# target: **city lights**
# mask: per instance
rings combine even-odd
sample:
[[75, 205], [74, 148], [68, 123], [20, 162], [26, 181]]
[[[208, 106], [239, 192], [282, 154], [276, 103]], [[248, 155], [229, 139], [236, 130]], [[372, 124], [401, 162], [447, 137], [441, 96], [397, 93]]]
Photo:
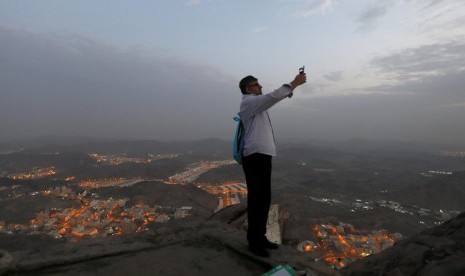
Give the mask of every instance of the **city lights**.
[[308, 253], [316, 259], [322, 259], [336, 268], [341, 268], [352, 262], [370, 255], [378, 253], [393, 245], [397, 241], [402, 240], [402, 235], [398, 233], [390, 234], [384, 230], [374, 230], [369, 232], [355, 229], [352, 225], [344, 223], [340, 223], [336, 226], [329, 224], [321, 224], [313, 226], [313, 231], [317, 238], [317, 241], [302, 241], [297, 247], [298, 250]]

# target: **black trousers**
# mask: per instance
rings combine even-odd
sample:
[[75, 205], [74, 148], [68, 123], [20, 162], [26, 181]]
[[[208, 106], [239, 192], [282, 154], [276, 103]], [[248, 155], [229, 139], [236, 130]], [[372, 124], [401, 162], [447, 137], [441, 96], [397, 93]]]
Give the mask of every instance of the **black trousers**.
[[268, 214], [271, 202], [271, 188], [272, 156], [256, 153], [243, 158], [243, 168], [246, 180], [248, 192], [247, 201], [248, 228], [247, 235], [248, 243], [261, 243], [265, 237]]

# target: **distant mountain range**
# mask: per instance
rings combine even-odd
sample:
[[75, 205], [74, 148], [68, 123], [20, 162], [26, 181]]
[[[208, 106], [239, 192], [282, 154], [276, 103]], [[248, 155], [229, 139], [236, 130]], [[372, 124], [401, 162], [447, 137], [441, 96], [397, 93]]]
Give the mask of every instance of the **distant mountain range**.
[[[418, 214], [403, 213], [372, 204], [372, 209], [354, 211], [347, 205], [316, 201], [311, 198], [333, 199], [346, 202], [390, 200], [398, 202], [402, 205], [415, 205], [424, 208], [465, 211], [465, 158], [438, 155], [439, 151], [461, 149], [454, 146], [430, 145], [393, 142], [378, 142], [359, 140], [350, 140], [339, 142], [282, 143], [278, 145], [278, 155], [273, 161], [273, 203], [279, 204], [290, 216], [283, 233], [285, 241], [291, 243], [308, 239], [313, 225], [318, 223], [345, 222], [362, 229], [386, 229], [391, 232], [400, 232], [409, 238], [426, 228]], [[15, 151], [9, 154], [0, 154], [0, 171], [6, 175], [15, 171], [25, 171], [29, 168], [54, 166], [58, 173], [50, 178], [30, 180], [16, 180], [5, 177], [0, 179], [0, 218], [6, 221], [28, 222], [38, 210], [56, 207], [69, 208], [75, 205], [74, 201], [37, 195], [31, 200], [33, 193], [57, 186], [68, 185], [75, 186], [80, 179], [113, 178], [139, 178], [147, 180], [129, 187], [110, 187], [88, 191], [98, 193], [100, 198], [128, 198], [130, 205], [141, 202], [147, 205], [178, 206], [193, 206], [192, 216], [185, 222], [196, 224], [208, 218], [219, 203], [216, 195], [209, 194], [195, 187], [198, 182], [217, 186], [226, 181], [244, 181], [242, 169], [238, 164], [227, 165], [205, 172], [193, 183], [185, 185], [169, 185], [160, 180], [184, 171], [190, 166], [203, 160], [216, 160], [231, 159], [231, 142], [218, 139], [208, 139], [193, 141], [113, 141], [88, 138], [45, 137], [34, 141], [24, 141], [0, 144], [0, 152]], [[444, 265], [450, 271], [455, 271], [453, 254], [463, 254], [463, 244], [456, 239], [455, 223], [462, 225], [463, 215], [457, 220], [446, 224], [427, 237], [422, 234], [417, 238], [401, 244], [401, 248], [383, 259], [368, 258], [365, 264], [342, 271], [350, 275], [367, 275], [374, 271], [391, 271], [392, 263], [400, 264], [402, 271], [407, 271], [405, 275], [411, 275], [408, 259], [404, 252], [410, 252], [417, 269], [435, 269], [428, 264]], [[113, 155], [143, 156], [150, 154], [179, 153], [175, 158], [162, 159], [147, 163], [104, 164], [87, 155], [94, 152]], [[449, 175], [429, 174], [431, 170], [446, 170], [454, 173]], [[63, 179], [69, 176], [76, 176], [75, 184], [66, 183]], [[154, 230], [169, 232], [170, 226], [156, 226]], [[454, 233], [453, 242], [449, 240], [448, 233]], [[9, 242], [11, 248], [17, 248], [15, 243]], [[19, 197], [10, 199], [10, 193]], [[419, 275], [436, 275], [432, 273]]]
[[[37, 149], [62, 150], [69, 147], [76, 149], [88, 150], [97, 148], [100, 149], [139, 152], [143, 149], [151, 148], [156, 151], [171, 150], [176, 149], [181, 150], [190, 149], [210, 152], [212, 151], [225, 149], [229, 152], [231, 145], [231, 141], [227, 141], [215, 138], [196, 140], [187, 140], [189, 139], [167, 141], [100, 138], [83, 136], [44, 136], [33, 139], [20, 140], [0, 143], [0, 152]], [[348, 140], [334, 141], [314, 140], [294, 142], [283, 142], [277, 141], [278, 145], [278, 149], [293, 147], [311, 147], [340, 149], [346, 151], [362, 151], [366, 152], [383, 150], [384, 151], [410, 151], [429, 152], [447, 149], [450, 150], [464, 150], [465, 144], [459, 145], [432, 144], [400, 141], [376, 141], [360, 139], [350, 139]]]
[[455, 172], [451, 175], [445, 175], [435, 176], [427, 183], [423, 185], [412, 185], [395, 191], [391, 196], [397, 200], [403, 202], [435, 209], [465, 210], [465, 171], [461, 171], [459, 172]]
[[219, 139], [207, 139], [191, 141], [171, 141], [143, 140], [113, 140], [97, 139], [86, 137], [72, 137], [50, 136], [30, 140], [16, 141], [5, 143], [0, 143], [0, 153], [5, 153], [21, 151], [22, 152], [64, 152], [75, 151], [94, 152], [118, 154], [128, 154], [137, 155], [151, 153], [156, 154], [160, 154], [178, 152], [182, 152], [211, 155], [214, 154], [224, 154], [229, 153], [231, 143], [223, 141]]

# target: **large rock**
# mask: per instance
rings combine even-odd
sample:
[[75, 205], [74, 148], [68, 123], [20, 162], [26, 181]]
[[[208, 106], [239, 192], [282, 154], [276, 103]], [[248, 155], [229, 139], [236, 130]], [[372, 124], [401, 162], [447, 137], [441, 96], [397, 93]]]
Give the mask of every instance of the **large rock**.
[[345, 268], [341, 271], [343, 275], [429, 275], [433, 276], [440, 275], [465, 275], [465, 212], [455, 218], [437, 227], [426, 230], [416, 235], [402, 241], [390, 248], [376, 255], [371, 256], [353, 263]]
[[0, 275], [128, 275], [260, 275], [279, 265], [288, 264], [303, 274], [312, 275], [338, 275], [336, 271], [321, 263], [314, 263], [309, 257], [293, 247], [283, 245], [277, 250], [272, 250], [270, 258], [263, 258], [256, 256], [249, 252], [245, 232], [243, 227], [246, 216], [246, 206], [238, 204], [224, 209], [216, 213], [201, 224], [180, 224], [175, 227], [155, 228], [152, 232], [123, 236], [91, 239], [75, 243], [66, 243], [51, 245], [42, 250], [24, 250], [11, 253], [3, 266], [0, 266]]

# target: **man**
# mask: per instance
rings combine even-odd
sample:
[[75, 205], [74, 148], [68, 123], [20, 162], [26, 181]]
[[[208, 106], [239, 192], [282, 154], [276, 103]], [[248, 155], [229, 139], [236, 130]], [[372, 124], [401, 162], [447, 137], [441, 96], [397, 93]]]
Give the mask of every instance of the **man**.
[[247, 76], [242, 79], [239, 84], [240, 89], [243, 95], [239, 113], [243, 123], [245, 132], [244, 137], [244, 145], [242, 163], [247, 185], [248, 193], [247, 204], [248, 226], [247, 237], [250, 251], [258, 256], [267, 257], [270, 255], [267, 249], [277, 249], [278, 245], [269, 241], [265, 236], [268, 214], [271, 202], [271, 186], [272, 156], [276, 156], [276, 150], [273, 130], [270, 118], [267, 110], [280, 101], [293, 95], [293, 90], [306, 82], [306, 76], [304, 72], [295, 77], [293, 81], [284, 85], [270, 93], [266, 94], [262, 94], [262, 87], [254, 76]]

